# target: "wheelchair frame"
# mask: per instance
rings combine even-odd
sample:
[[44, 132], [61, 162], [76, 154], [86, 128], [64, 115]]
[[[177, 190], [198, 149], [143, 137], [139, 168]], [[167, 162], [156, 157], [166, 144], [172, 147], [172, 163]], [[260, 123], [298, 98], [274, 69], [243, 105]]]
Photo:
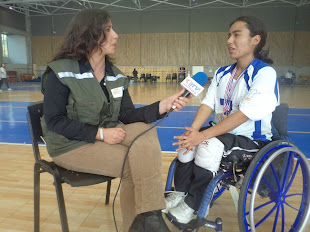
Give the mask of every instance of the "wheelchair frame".
[[[175, 221], [170, 221], [182, 231], [197, 231], [200, 227], [204, 226], [212, 228], [216, 231], [222, 231], [222, 222], [221, 218], [217, 218], [215, 222], [206, 220], [204, 216], [208, 207], [230, 186], [234, 186], [240, 189], [238, 204], [238, 220], [240, 231], [244, 232], [253, 231], [264, 223], [269, 218], [272, 213], [276, 211], [276, 215], [274, 221], [272, 231], [276, 231], [279, 218], [281, 221], [281, 231], [285, 230], [285, 214], [284, 205], [298, 211], [297, 215], [289, 231], [302, 231], [305, 227], [310, 214], [310, 168], [309, 163], [306, 157], [293, 143], [283, 140], [276, 140], [268, 144], [258, 151], [248, 166], [243, 163], [235, 163], [235, 161], [222, 162], [220, 170], [216, 177], [210, 182], [206, 190], [199, 209], [197, 212], [197, 217], [188, 224], [181, 224]], [[300, 166], [303, 180], [302, 193], [291, 194], [286, 195], [292, 185]], [[256, 224], [254, 220], [254, 213], [258, 210], [273, 203], [276, 205]], [[177, 157], [172, 163], [169, 169], [165, 191], [172, 191], [172, 183], [177, 160]], [[255, 197], [257, 193], [263, 195], [261, 188], [262, 184], [269, 190], [264, 194], [265, 199], [269, 198], [269, 201], [262, 205], [255, 207]], [[286, 199], [294, 196], [300, 196], [301, 198], [299, 210], [287, 203]], [[283, 159], [283, 169], [279, 168], [283, 173], [278, 174], [273, 161], [276, 159]], [[271, 175], [274, 183], [266, 181], [266, 175]], [[235, 166], [235, 171], [228, 170], [227, 167]], [[251, 195], [250, 202], [247, 195]], [[278, 217], [281, 211], [282, 217]], [[296, 166], [293, 165], [296, 161]]]

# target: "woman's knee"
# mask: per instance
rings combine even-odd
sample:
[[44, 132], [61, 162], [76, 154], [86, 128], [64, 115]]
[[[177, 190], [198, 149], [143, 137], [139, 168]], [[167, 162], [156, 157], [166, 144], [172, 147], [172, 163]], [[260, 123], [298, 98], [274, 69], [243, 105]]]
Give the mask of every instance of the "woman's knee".
[[224, 151], [224, 145], [220, 140], [215, 137], [205, 141], [201, 144], [198, 147], [197, 152], [195, 158], [195, 164], [198, 166], [208, 170], [212, 172], [217, 172], [219, 168], [220, 164]]
[[143, 146], [147, 144], [152, 144], [155, 142], [153, 141], [158, 142], [158, 138], [156, 128], [150, 129], [154, 126], [152, 124], [148, 124], [139, 122], [138, 123], [134, 123], [125, 125], [119, 125], [117, 126], [123, 128], [126, 132], [125, 140], [121, 143], [123, 144], [127, 146], [128, 146], [135, 140], [134, 144], [139, 144]]

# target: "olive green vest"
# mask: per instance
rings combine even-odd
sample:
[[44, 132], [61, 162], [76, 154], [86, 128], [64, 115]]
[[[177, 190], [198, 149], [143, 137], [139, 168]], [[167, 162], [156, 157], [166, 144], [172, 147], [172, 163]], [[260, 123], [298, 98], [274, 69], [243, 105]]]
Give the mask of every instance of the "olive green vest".
[[[53, 70], [56, 75], [61, 82], [70, 89], [67, 108], [67, 117], [73, 120], [75, 120], [100, 127], [108, 128], [115, 127], [119, 122], [119, 113], [121, 105], [123, 90], [128, 88], [128, 78], [122, 74], [120, 70], [113, 66], [112, 67], [115, 76], [106, 75], [106, 86], [109, 93], [110, 102], [109, 103], [98, 81], [91, 70], [82, 74], [80, 72], [78, 62], [68, 59], [62, 59], [49, 63], [48, 67]], [[43, 116], [42, 123], [42, 128], [48, 151], [50, 156], [53, 157], [64, 153], [83, 145], [88, 144], [85, 141], [71, 140], [63, 136], [48, 129]], [[44, 92], [46, 80], [48, 76], [48, 68], [42, 78], [42, 92]]]

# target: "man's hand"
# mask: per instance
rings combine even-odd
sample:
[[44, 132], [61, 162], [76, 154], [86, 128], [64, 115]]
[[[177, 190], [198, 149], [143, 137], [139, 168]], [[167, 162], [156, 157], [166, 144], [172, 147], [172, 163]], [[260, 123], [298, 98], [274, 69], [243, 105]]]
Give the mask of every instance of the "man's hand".
[[205, 137], [203, 133], [191, 127], [185, 127], [185, 131], [186, 130], [184, 134], [180, 136], [174, 136], [175, 139], [178, 139], [178, 142], [173, 143], [173, 145], [179, 145], [179, 148], [176, 149], [176, 151], [183, 150], [181, 149], [186, 149], [188, 150], [184, 153], [185, 155], [188, 151], [193, 150], [194, 146], [196, 146], [200, 144], [204, 139], [205, 141]]

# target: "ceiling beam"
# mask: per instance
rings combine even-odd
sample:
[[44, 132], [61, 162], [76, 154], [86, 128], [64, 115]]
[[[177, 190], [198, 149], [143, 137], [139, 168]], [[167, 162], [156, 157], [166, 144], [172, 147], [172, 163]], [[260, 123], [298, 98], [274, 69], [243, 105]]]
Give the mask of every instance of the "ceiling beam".
[[249, 0], [243, 0], [242, 6], [245, 7], [248, 1]]
[[151, 1], [163, 4], [175, 6], [185, 8], [189, 8], [189, 6], [180, 4], [173, 3], [166, 1], [155, 0], [151, 0]]
[[282, 0], [280, 1], [286, 3], [296, 6], [298, 6], [298, 4], [288, 1], [284, 0]]
[[218, 2], [218, 0], [214, 0], [206, 3], [204, 3], [197, 5], [196, 5], [191, 8], [197, 8], [203, 6], [212, 4]]
[[205, 7], [206, 8], [220, 8], [224, 7], [233, 8], [247, 8], [276, 6], [289, 7], [309, 7], [310, 0], [264, 0], [260, 1], [240, 0], [211, 0], [197, 1], [189, 0], [185, 1], [169, 0], [114, 0], [109, 2], [102, 0], [0, 0], [0, 6], [7, 8], [13, 8], [11, 10], [22, 14], [35, 16], [39, 15], [74, 14], [79, 11], [86, 8], [106, 8], [112, 11], [133, 11], [156, 10], [183, 9], [196, 9]]
[[242, 5], [237, 4], [229, 2], [230, 1], [226, 1], [218, 0], [220, 1], [217, 1], [225, 4], [230, 5], [237, 7], [242, 7]]
[[36, 0], [9, 0], [7, 1], [3, 1], [3, 3], [8, 4], [21, 4], [34, 3], [45, 2], [43, 3], [50, 2], [58, 2], [63, 0], [39, 0], [40, 1]]
[[140, 0], [133, 0], [133, 1], [137, 6], [139, 9], [140, 11], [141, 9], [141, 5]]
[[270, 1], [266, 1], [258, 2], [259, 3], [248, 4], [247, 7], [249, 7], [263, 4], [274, 2], [276, 0], [268, 0]]
[[104, 6], [105, 7], [101, 7], [101, 9], [111, 6], [116, 6], [117, 8], [117, 5], [113, 5], [120, 1], [121, 0], [117, 0], [113, 2]]
[[53, 14], [59, 10], [59, 9], [63, 9], [63, 6], [67, 5], [70, 1], [71, 3], [71, 0], [67, 1], [60, 6], [56, 7], [58, 8], [56, 9], [55, 10], [50, 13]]
[[141, 10], [145, 10], [153, 7], [157, 5], [160, 5], [162, 3], [155, 3], [151, 5], [141, 9]]

